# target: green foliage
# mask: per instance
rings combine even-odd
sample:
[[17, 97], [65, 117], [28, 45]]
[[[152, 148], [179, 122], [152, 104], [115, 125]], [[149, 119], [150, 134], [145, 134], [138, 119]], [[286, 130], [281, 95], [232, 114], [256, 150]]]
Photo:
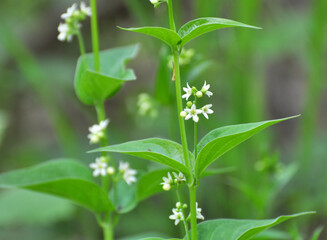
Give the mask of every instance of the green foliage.
[[129, 28], [120, 28], [120, 29], [129, 31], [134, 32], [141, 33], [155, 37], [166, 43], [172, 47], [183, 46], [190, 41], [195, 38], [203, 34], [216, 30], [224, 28], [233, 27], [244, 27], [249, 28], [260, 29], [260, 28], [231, 20], [219, 18], [200, 18], [191, 21], [183, 25], [177, 33], [168, 28], [156, 27], [151, 27]]
[[113, 96], [122, 86], [124, 82], [134, 80], [136, 79], [133, 70], [125, 68], [125, 64], [131, 59], [135, 57], [138, 51], [139, 47], [138, 45], [132, 45], [125, 47], [121, 47], [103, 51], [100, 52], [100, 72], [94, 71], [94, 54], [87, 54], [79, 58], [77, 64], [74, 84], [76, 93], [79, 99], [84, 103], [88, 105], [92, 105], [105, 100]]
[[[124, 143], [100, 148], [90, 151], [91, 152], [116, 152], [138, 157], [157, 162], [170, 167], [188, 175], [188, 170], [185, 165], [183, 153], [183, 149], [181, 145], [175, 142], [168, 140], [157, 138], [150, 138], [148, 139], [132, 141]], [[189, 151], [189, 155], [192, 156], [192, 155]]]
[[17, 188], [26, 189], [39, 192], [46, 193], [64, 198], [95, 212], [102, 212], [112, 210], [113, 207], [109, 199], [101, 188], [93, 182], [92, 176], [88, 168], [78, 162], [68, 159], [58, 159], [27, 168], [4, 173], [0, 174], [0, 187], [5, 188]]
[[281, 216], [275, 219], [263, 220], [247, 220], [227, 219], [223, 219], [211, 220], [203, 222], [198, 225], [198, 239], [204, 239], [209, 240], [213, 239], [236, 240], [245, 240], [250, 239], [257, 234], [278, 224], [290, 219], [309, 214], [313, 214], [315, 212], [306, 212], [292, 215]]
[[325, 227], [321, 226], [317, 228], [316, 228], [311, 238], [311, 240], [319, 240], [319, 236], [320, 236], [324, 228]]
[[189, 22], [182, 26], [178, 32], [179, 36], [183, 39], [181, 44], [182, 46], [199, 36], [212, 31], [224, 28], [233, 27], [242, 27], [249, 28], [260, 29], [260, 28], [242, 23], [227, 19], [219, 18], [213, 18], [209, 17], [211, 18], [200, 18], [193, 20], [189, 21]]
[[225, 153], [265, 128], [277, 123], [290, 119], [295, 117], [290, 117], [281, 119], [266, 121], [255, 123], [251, 123], [236, 125], [227, 126], [216, 129], [210, 132], [205, 136], [202, 139], [198, 144], [198, 154], [195, 165], [195, 173], [197, 177], [214, 161]]
[[274, 230], [268, 229], [270, 230], [265, 230], [265, 231], [260, 233], [252, 238], [254, 240], [285, 240], [290, 239], [290, 235], [287, 233], [282, 231]]
[[129, 185], [124, 181], [119, 181], [116, 185], [115, 190], [117, 191], [111, 191], [110, 195], [112, 202], [115, 207], [116, 211], [121, 214], [126, 213], [132, 210], [137, 206], [138, 200], [136, 196], [137, 186], [138, 185], [134, 184]]

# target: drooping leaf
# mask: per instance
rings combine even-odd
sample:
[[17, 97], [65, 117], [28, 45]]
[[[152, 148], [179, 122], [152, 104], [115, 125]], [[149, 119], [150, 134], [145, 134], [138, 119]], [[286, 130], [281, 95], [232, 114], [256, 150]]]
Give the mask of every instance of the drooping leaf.
[[175, 32], [167, 28], [157, 27], [150, 27], [130, 28], [125, 28], [119, 27], [120, 29], [133, 32], [141, 33], [157, 38], [171, 46], [177, 46], [181, 41], [181, 37]]
[[232, 20], [220, 18], [197, 18], [199, 19], [192, 20], [182, 26], [178, 32], [179, 36], [181, 37], [182, 41], [181, 45], [184, 45], [193, 39], [199, 36], [208, 32], [224, 28], [233, 27], [244, 27], [249, 28], [260, 29], [260, 28], [253, 26], [234, 21]]
[[68, 159], [59, 159], [46, 162], [38, 165], [23, 169], [15, 170], [0, 174], [0, 187], [5, 188], [20, 188], [49, 194], [61, 197], [67, 199], [92, 211], [97, 212], [112, 210], [113, 206], [104, 192], [97, 184], [93, 183], [92, 176], [88, 168], [76, 161]]
[[298, 116], [294, 116], [288, 118], [266, 121], [236, 125], [227, 126], [215, 129], [210, 132], [202, 138], [198, 145], [198, 154], [195, 165], [195, 171], [197, 177], [214, 161], [228, 151], [235, 147], [239, 144], [246, 140], [260, 131], [272, 125], [286, 120], [291, 119]]
[[78, 97], [84, 104], [90, 105], [100, 101], [103, 101], [113, 96], [122, 86], [124, 82], [137, 79], [136, 78], [133, 70], [125, 68], [125, 64], [131, 59], [135, 57], [138, 51], [139, 47], [138, 44], [106, 50], [100, 52], [100, 71], [96, 72], [94, 69], [94, 59], [93, 54], [86, 54], [84, 59], [81, 56], [78, 60], [76, 69], [74, 87]]
[[233, 240], [246, 240], [250, 239], [254, 236], [261, 232], [285, 221], [291, 219], [309, 214], [313, 214], [315, 212], [306, 212], [292, 215], [281, 216], [275, 219], [263, 220], [250, 220], [228, 219], [223, 219], [211, 220], [203, 222], [198, 225], [198, 239], [212, 240], [216, 239]]
[[45, 194], [30, 191], [26, 190], [20, 190], [16, 189], [1, 192], [0, 199], [0, 226], [7, 226], [20, 224], [24, 225], [29, 224], [45, 225], [49, 225], [59, 221], [66, 220], [73, 216], [74, 211], [76, 207], [69, 202], [69, 201]]
[[[157, 138], [150, 138], [148, 139], [132, 141], [124, 143], [100, 148], [90, 151], [91, 152], [104, 152], [102, 151], [111, 152], [115, 152], [134, 156], [153, 161], [157, 162], [170, 167], [179, 171], [187, 175], [189, 170], [186, 167], [184, 162], [183, 149], [181, 145], [175, 142], [168, 140]], [[194, 156], [190, 153], [189, 153], [190, 157]]]

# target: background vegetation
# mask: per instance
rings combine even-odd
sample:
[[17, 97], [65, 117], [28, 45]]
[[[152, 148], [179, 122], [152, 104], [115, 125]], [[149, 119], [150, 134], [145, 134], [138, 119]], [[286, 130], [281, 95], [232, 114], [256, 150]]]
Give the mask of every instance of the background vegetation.
[[[327, 165], [327, 105], [326, 85], [327, 1], [323, 0], [175, 0], [178, 27], [191, 18], [211, 16], [223, 17], [262, 27], [264, 30], [227, 29], [211, 33], [194, 41], [189, 47], [194, 50], [194, 56], [182, 66], [182, 73], [186, 81], [192, 81], [200, 87], [205, 79], [211, 84], [214, 95], [212, 99], [215, 115], [205, 125], [201, 123], [199, 135], [219, 126], [264, 120], [302, 114], [300, 118], [283, 123], [259, 135], [222, 157], [216, 167], [235, 167], [233, 172], [203, 180], [198, 199], [206, 218], [271, 218], [279, 215], [311, 210], [316, 210], [317, 214], [284, 226], [283, 230], [289, 234], [289, 239], [308, 239], [317, 228], [327, 224], [327, 176], [325, 172]], [[0, 4], [0, 164], [1, 172], [31, 165], [62, 156], [80, 159], [86, 164], [93, 162], [93, 156], [85, 153], [90, 147], [86, 138], [88, 126], [95, 122], [95, 115], [92, 109], [81, 104], [74, 93], [73, 80], [76, 62], [79, 54], [77, 40], [69, 44], [57, 41], [57, 28], [60, 16], [74, 1], [60, 0], [55, 1], [43, 0], [3, 0]], [[106, 104], [111, 121], [109, 132], [111, 143], [156, 136], [178, 139], [176, 110], [171, 105], [171, 82], [170, 57], [166, 48], [156, 41], [143, 36], [121, 31], [115, 26], [168, 25], [165, 7], [156, 9], [146, 0], [131, 0], [111, 1], [99, 0], [100, 30], [100, 42], [103, 49], [131, 44], [137, 42], [141, 43], [141, 51], [137, 59], [128, 65], [135, 69], [138, 79], [126, 85], [122, 91]], [[0, 191], [0, 239], [99, 239], [100, 233], [92, 216], [87, 212], [63, 200], [45, 195], [21, 191]], [[121, 237], [146, 232], [158, 232], [169, 235], [178, 234], [179, 229], [174, 227], [168, 216], [174, 203], [168, 192], [144, 202], [134, 211], [123, 217], [116, 234]], [[139, 110], [140, 93], [147, 93], [152, 109], [144, 112]], [[145, 169], [149, 166], [145, 161], [127, 156], [133, 168]], [[90, 34], [87, 21], [83, 29], [83, 34], [90, 51]], [[325, 230], [320, 239], [325, 239], [327, 235]]]

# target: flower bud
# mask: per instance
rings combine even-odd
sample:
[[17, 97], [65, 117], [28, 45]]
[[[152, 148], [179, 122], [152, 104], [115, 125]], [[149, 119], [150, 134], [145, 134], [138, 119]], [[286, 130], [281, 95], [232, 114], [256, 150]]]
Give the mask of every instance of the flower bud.
[[114, 168], [110, 166], [110, 167], [107, 168], [107, 171], [108, 175], [113, 175], [115, 173], [115, 169]]
[[192, 108], [190, 107], [194, 104], [190, 101], [188, 101], [186, 105], [188, 106], [186, 107]]
[[203, 95], [201, 91], [197, 91], [196, 93], [196, 97], [199, 98], [201, 98]]
[[181, 208], [182, 206], [180, 202], [177, 202], [176, 205], [177, 208]]
[[183, 204], [183, 208], [185, 209], [189, 206], [187, 204]]
[[180, 117], [185, 118], [187, 114], [185, 111], [183, 111], [180, 113]]
[[172, 188], [171, 187], [170, 184], [164, 184], [163, 186], [163, 190], [168, 191]]

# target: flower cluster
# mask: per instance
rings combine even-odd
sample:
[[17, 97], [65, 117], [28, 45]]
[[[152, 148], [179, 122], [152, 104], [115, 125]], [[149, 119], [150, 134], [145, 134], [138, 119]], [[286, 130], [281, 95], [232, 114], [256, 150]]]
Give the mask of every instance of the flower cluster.
[[110, 121], [108, 120], [110, 119], [107, 119], [102, 121], [98, 124], [96, 124], [90, 127], [89, 130], [90, 134], [88, 134], [88, 138], [90, 139], [90, 143], [92, 144], [97, 143], [105, 136], [104, 133], [104, 131], [108, 125]]
[[167, 0], [150, 0], [150, 1], [154, 6], [155, 8], [159, 7], [160, 4], [164, 2], [167, 2]]
[[182, 183], [186, 181], [185, 176], [181, 172], [178, 174], [175, 172], [172, 173], [174, 177], [174, 179], [168, 171], [168, 177], [163, 177], [163, 182], [160, 184], [163, 185], [163, 190], [168, 191], [171, 189], [172, 185], [177, 185]]
[[173, 208], [172, 210], [173, 214], [169, 216], [169, 219], [173, 220], [176, 222], [173, 224], [178, 225], [180, 221], [184, 221], [185, 217], [184, 216], [183, 209], [188, 207], [187, 206], [186, 204], [182, 204], [179, 202], [176, 203], [176, 208]]
[[61, 15], [61, 18], [66, 22], [64, 23], [60, 23], [58, 27], [59, 34], [58, 36], [58, 40], [71, 42], [73, 38], [74, 35], [78, 34], [79, 30], [81, 27], [80, 21], [81, 21], [85, 20], [87, 16], [91, 16], [91, 8], [87, 6], [84, 2], [80, 2], [80, 8], [79, 10], [76, 3], [75, 3], [70, 7], [68, 8], [66, 12]]
[[136, 177], [134, 176], [137, 174], [137, 170], [131, 169], [128, 162], [120, 162], [119, 165], [119, 171], [117, 174], [117, 176], [113, 176], [113, 175], [117, 172], [113, 166], [109, 166], [108, 163], [109, 161], [107, 157], [101, 156], [103, 157], [96, 158], [95, 162], [90, 164], [89, 166], [93, 169], [93, 176], [96, 177], [102, 175], [100, 176], [105, 176], [107, 175], [115, 177], [113, 178], [118, 181], [122, 178], [129, 185], [137, 181]]
[[[209, 104], [205, 105], [199, 109], [197, 109], [197, 99], [201, 98], [204, 94], [208, 96], [209, 97], [210, 97], [214, 94], [210, 91], [209, 92], [210, 84], [205, 83], [207, 82], [205, 81], [203, 86], [200, 91], [195, 87], [193, 85], [192, 89], [187, 82], [187, 87], [182, 88], [184, 89], [185, 94], [181, 97], [186, 99], [187, 100], [186, 108], [180, 113], [180, 117], [185, 118], [185, 120], [188, 120], [192, 118], [193, 122], [198, 122], [199, 120], [198, 114], [203, 114], [204, 117], [208, 119], [208, 114], [212, 114], [213, 110], [211, 109], [212, 105], [213, 104]], [[194, 101], [188, 101], [189, 100], [190, 96], [194, 96]]]

